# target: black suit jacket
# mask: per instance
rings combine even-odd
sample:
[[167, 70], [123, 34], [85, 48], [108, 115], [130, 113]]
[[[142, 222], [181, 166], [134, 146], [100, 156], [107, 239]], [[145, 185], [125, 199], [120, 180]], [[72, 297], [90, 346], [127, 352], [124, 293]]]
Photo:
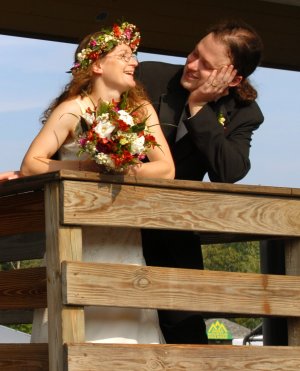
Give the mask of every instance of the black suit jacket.
[[[137, 70], [137, 78], [145, 87], [158, 114], [163, 131], [169, 143], [176, 167], [176, 179], [195, 180], [202, 180], [207, 172], [211, 181], [232, 183], [241, 179], [248, 173], [250, 166], [249, 153], [253, 131], [257, 129], [263, 121], [263, 116], [258, 106], [255, 102], [245, 106], [239, 105], [231, 94], [220, 99], [216, 102], [207, 104], [196, 115], [191, 118], [184, 120], [188, 133], [180, 140], [175, 142], [177, 127], [188, 97], [188, 92], [180, 84], [183, 66], [159, 62], [141, 62]], [[221, 112], [225, 120], [225, 127], [218, 122], [218, 116]]]

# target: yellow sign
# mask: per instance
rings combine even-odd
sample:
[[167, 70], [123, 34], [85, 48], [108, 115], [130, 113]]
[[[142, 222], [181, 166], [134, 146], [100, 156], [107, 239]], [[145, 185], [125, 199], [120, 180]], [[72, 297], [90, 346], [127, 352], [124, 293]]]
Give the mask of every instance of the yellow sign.
[[218, 320], [215, 320], [210, 326], [207, 332], [208, 339], [215, 339], [228, 340], [232, 340], [232, 336], [230, 332], [223, 323]]

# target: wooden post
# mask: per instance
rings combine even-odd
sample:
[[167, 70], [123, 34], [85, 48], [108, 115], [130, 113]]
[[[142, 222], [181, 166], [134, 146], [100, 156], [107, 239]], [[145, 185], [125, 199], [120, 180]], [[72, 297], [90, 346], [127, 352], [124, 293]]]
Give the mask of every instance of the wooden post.
[[50, 183], [45, 186], [45, 204], [46, 238], [46, 250], [47, 284], [48, 318], [49, 319], [48, 334], [49, 358], [49, 371], [63, 371], [63, 344], [66, 342], [84, 342], [84, 312], [83, 307], [67, 307], [62, 304], [61, 262], [65, 260], [81, 260], [82, 256], [82, 237], [81, 228], [77, 227], [64, 227], [60, 226], [60, 198], [61, 184], [57, 182]]
[[[300, 275], [300, 239], [285, 240], [285, 253], [286, 275]], [[300, 317], [295, 318], [288, 318], [288, 346], [300, 346]]]

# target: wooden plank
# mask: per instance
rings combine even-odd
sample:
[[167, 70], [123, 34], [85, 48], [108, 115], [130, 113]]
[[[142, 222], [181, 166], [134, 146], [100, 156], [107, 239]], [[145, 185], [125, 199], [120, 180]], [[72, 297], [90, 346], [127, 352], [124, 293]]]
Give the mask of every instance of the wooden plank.
[[95, 344], [69, 344], [65, 346], [66, 370], [71, 371], [80, 371], [84, 370], [95, 371], [136, 371], [165, 370], [180, 371], [214, 371], [218, 370], [227, 371], [255, 371], [259, 370], [270, 371], [295, 371], [300, 369], [300, 353], [298, 347], [263, 347], [207, 345], [137, 345]]
[[[142, 33], [142, 42], [140, 51], [161, 54], [185, 56], [191, 51], [201, 35], [205, 33], [209, 26], [218, 20], [227, 18], [242, 19], [251, 24], [257, 29], [265, 43], [263, 66], [295, 70], [300, 71], [300, 58], [293, 47], [299, 43], [298, 29], [299, 19], [299, 7], [289, 5], [289, 0], [286, 5], [253, 0], [248, 3], [236, 0], [220, 1], [198, 0], [188, 1], [191, 11], [185, 14], [180, 7], [174, 7], [174, 3], [169, 0], [162, 2], [155, 0], [147, 2], [133, 1], [127, 4], [106, 0], [102, 0], [101, 7], [93, 17], [89, 17], [95, 10], [95, 2], [90, 0], [83, 3], [75, 1], [72, 5], [72, 15], [68, 13], [70, 1], [59, 1], [56, 6], [52, 1], [46, 0], [43, 5], [32, 0], [27, 0], [26, 10], [22, 8], [22, 1], [16, 0], [15, 6], [9, 2], [3, 2], [4, 9], [1, 13], [1, 33], [42, 39], [76, 43], [85, 35], [103, 26], [111, 25], [112, 20], [119, 19], [120, 14], [138, 25]], [[278, 44], [282, 45], [283, 53], [275, 53]], [[152, 21], [148, 14], [155, 14], [155, 22]], [[282, 26], [282, 30], [278, 30], [277, 24]], [[293, 35], [294, 43], [289, 38]], [[98, 19], [98, 14], [104, 18]], [[52, 27], [53, 23], [57, 27]]]
[[[300, 239], [289, 240], [285, 241], [285, 269], [287, 275], [300, 276]], [[296, 318], [288, 318], [288, 344], [292, 346], [300, 346], [300, 317]]]
[[48, 371], [48, 348], [47, 344], [0, 344], [0, 369], [4, 371]]
[[0, 310], [0, 324], [4, 325], [15, 324], [31, 324], [33, 320], [33, 310]]
[[25, 260], [40, 259], [44, 256], [45, 250], [45, 232], [35, 232], [33, 233], [23, 233], [6, 236], [0, 236], [0, 262], [16, 261]]
[[167, 268], [131, 265], [70, 262], [63, 262], [62, 267], [63, 293], [63, 300], [65, 304], [80, 305], [97, 305], [186, 310], [199, 311], [209, 313], [219, 313], [267, 316], [300, 316], [300, 277], [243, 273]]
[[0, 196], [4, 196], [27, 192], [32, 191], [42, 190], [45, 184], [57, 180], [61, 178], [60, 172], [56, 171], [57, 172], [52, 172], [41, 174], [23, 177], [7, 181], [0, 181]]
[[44, 193], [40, 190], [35, 192], [30, 192], [22, 194], [18, 194], [13, 196], [1, 197], [0, 200], [0, 236], [14, 235], [16, 233], [40, 232], [44, 231], [45, 226], [44, 221]]
[[43, 267], [39, 267], [35, 268], [21, 269], [6, 271], [0, 271], [0, 309], [26, 309], [47, 307], [46, 275], [46, 269]]
[[264, 194], [264, 195], [288, 197], [292, 196], [295, 197], [300, 197], [300, 189], [296, 188], [267, 186], [261, 185], [250, 185], [240, 184], [224, 183], [204, 182], [184, 180], [169, 180], [157, 178], [148, 178], [136, 177], [125, 175], [110, 175], [91, 172], [68, 170], [60, 170], [60, 179], [70, 180], [89, 181], [105, 183], [135, 185], [174, 189], [181, 189], [202, 191], [215, 192], [241, 193], [244, 194]]
[[85, 182], [83, 188], [82, 183], [73, 181], [64, 181], [64, 212], [61, 223], [70, 224], [124, 226], [131, 226], [147, 228], [180, 229], [198, 231], [243, 234], [252, 234], [257, 236], [261, 235], [280, 236], [300, 236], [300, 200], [291, 198], [269, 197], [248, 195], [180, 190], [156, 189], [158, 188], [122, 185], [102, 184]]
[[79, 342], [83, 342], [85, 337], [84, 330], [84, 311], [83, 307], [65, 307], [62, 302], [61, 265], [62, 261], [68, 259], [76, 261], [82, 259], [82, 239], [81, 228], [67, 227], [61, 227], [59, 223], [60, 203], [60, 183], [50, 183], [45, 186], [46, 251], [47, 277], [47, 296], [48, 308], [49, 330], [48, 334], [49, 354], [49, 371], [63, 371], [63, 343], [68, 341]]
[[260, 194], [274, 196], [288, 197], [292, 196], [296, 198], [300, 198], [300, 188], [278, 187], [259, 185], [252, 185], [193, 181], [181, 180], [170, 180], [155, 178], [148, 178], [136, 177], [125, 175], [111, 175], [92, 172], [68, 170], [64, 169], [59, 171], [42, 174], [15, 179], [5, 182], [0, 182], [0, 196], [12, 195], [36, 190], [42, 190], [45, 184], [51, 182], [61, 180], [75, 180], [83, 182], [98, 182], [102, 183], [135, 185], [174, 189], [182, 189], [213, 192], [218, 192], [237, 193], [258, 195]]

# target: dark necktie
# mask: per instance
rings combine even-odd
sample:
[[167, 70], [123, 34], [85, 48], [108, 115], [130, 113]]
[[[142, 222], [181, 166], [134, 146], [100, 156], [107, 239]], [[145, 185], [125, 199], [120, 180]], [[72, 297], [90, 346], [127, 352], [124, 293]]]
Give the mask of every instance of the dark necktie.
[[184, 120], [187, 118], [187, 107], [185, 106], [182, 112], [178, 125], [176, 134], [176, 138], [175, 142], [179, 141], [182, 137], [186, 135], [188, 132], [185, 125], [183, 121]]

